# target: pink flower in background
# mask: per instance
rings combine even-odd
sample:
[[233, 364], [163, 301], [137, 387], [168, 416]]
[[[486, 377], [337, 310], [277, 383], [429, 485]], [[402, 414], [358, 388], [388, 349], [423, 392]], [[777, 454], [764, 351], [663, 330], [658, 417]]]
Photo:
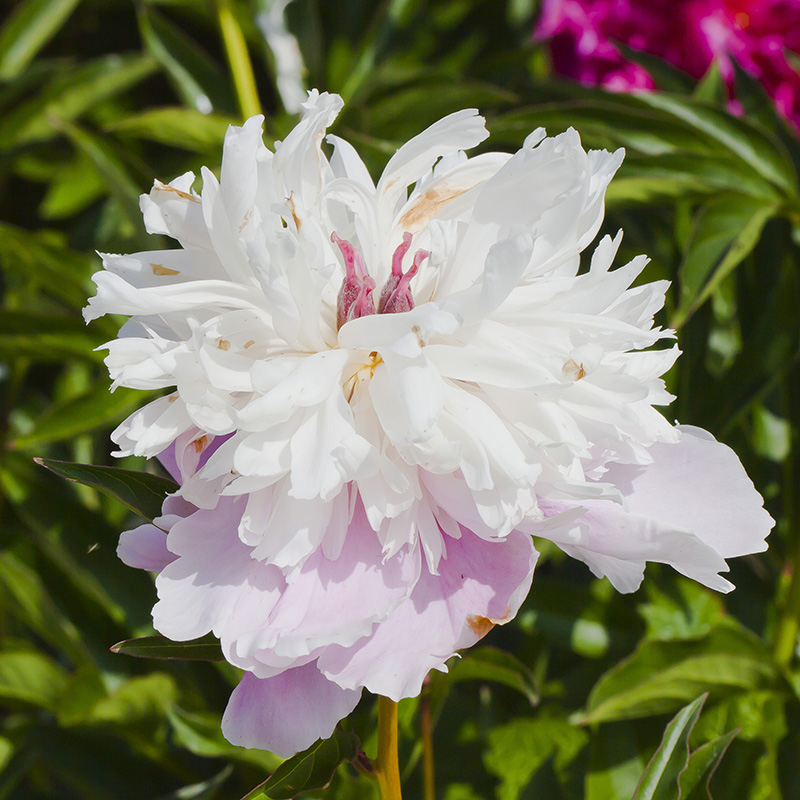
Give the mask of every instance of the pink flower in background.
[[762, 83], [781, 113], [796, 125], [800, 125], [800, 76], [787, 57], [787, 51], [800, 53], [800, 0], [544, 0], [541, 18], [535, 32], [537, 39], [549, 39], [555, 70], [588, 86], [599, 86], [621, 92], [656, 88], [653, 80], [644, 68], [625, 59], [613, 42], [621, 42], [634, 49], [661, 57], [697, 78], [703, 75], [714, 59], [718, 59], [722, 73], [730, 87], [733, 80], [732, 57], [745, 70]]
[[272, 153], [262, 142], [260, 116], [227, 130], [220, 179], [205, 169], [200, 195], [189, 172], [141, 197], [146, 227], [180, 242], [176, 249], [106, 256], [85, 316], [129, 315], [106, 360], [115, 385], [171, 391], [126, 419], [112, 435], [123, 454], [158, 456], [180, 484], [156, 521], [122, 534], [118, 553], [126, 564], [158, 573], [154, 628], [181, 642], [214, 632], [228, 661], [246, 672], [223, 716], [223, 732], [232, 742], [289, 755], [331, 732], [366, 690], [397, 700], [419, 694], [425, 674], [515, 615], [530, 586], [537, 555], [533, 537], [546, 538], [627, 593], [639, 587], [647, 560], [664, 563], [716, 590], [730, 591], [725, 559], [763, 550], [772, 521], [734, 453], [702, 430], [673, 426], [655, 407], [672, 401], [661, 377], [679, 355], [676, 347], [655, 347], [674, 334], [655, 325], [667, 282], [634, 284], [648, 260], [642, 255], [612, 270], [622, 235], [602, 238], [589, 258], [581, 258], [602, 225], [605, 191], [624, 153], [584, 150], [574, 129], [548, 139], [541, 128], [529, 134], [518, 153], [465, 154], [489, 135], [475, 109], [447, 115], [398, 149], [375, 184], [353, 146], [326, 131], [343, 104], [339, 96], [310, 92], [300, 123]]

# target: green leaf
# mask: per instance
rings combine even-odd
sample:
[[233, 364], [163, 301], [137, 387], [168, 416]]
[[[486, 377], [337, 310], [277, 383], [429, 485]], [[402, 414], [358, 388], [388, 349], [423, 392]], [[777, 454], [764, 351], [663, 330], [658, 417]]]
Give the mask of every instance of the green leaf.
[[32, 651], [0, 652], [0, 703], [7, 705], [8, 700], [38, 706], [49, 709], [54, 707], [65, 682], [64, 670], [44, 654]]
[[588, 740], [586, 732], [574, 726], [564, 717], [543, 715], [536, 718], [519, 718], [491, 730], [488, 739], [489, 746], [484, 758], [487, 769], [502, 780], [497, 794], [498, 800], [516, 800], [543, 764], [554, 755], [556, 770], [572, 761]]
[[680, 800], [711, 800], [709, 783], [729, 746], [739, 732], [738, 727], [704, 744], [691, 753], [686, 768], [679, 777]]
[[711, 63], [706, 72], [698, 83], [693, 94], [694, 99], [701, 102], [720, 106], [724, 106], [727, 101], [728, 93], [726, 85], [719, 68], [719, 64], [716, 60]]
[[110, 195], [115, 197], [129, 222], [136, 228], [140, 225], [141, 217], [139, 206], [140, 187], [131, 176], [128, 169], [109, 142], [77, 125], [58, 118], [54, 115], [51, 119], [51, 123], [68, 137], [79, 151], [91, 161], [104, 182]]
[[143, 405], [143, 400], [153, 399], [152, 393], [143, 393], [128, 389], [120, 390], [110, 393], [102, 381], [86, 393], [54, 403], [41, 415], [32, 431], [16, 438], [10, 443], [10, 447], [21, 450], [37, 449], [48, 443], [69, 439], [77, 435], [117, 423]]
[[233, 111], [231, 86], [221, 77], [226, 74], [213, 59], [179, 28], [168, 21], [166, 17], [142, 4], [140, 8], [139, 23], [143, 41], [152, 54], [160, 62], [186, 104], [203, 114], [213, 111]]
[[762, 176], [790, 194], [795, 194], [797, 190], [797, 179], [793, 164], [779, 141], [745, 120], [689, 100], [661, 93], [647, 92], [635, 95], [636, 101], [650, 107], [664, 111], [689, 124], [698, 131], [708, 136], [751, 166]]
[[241, 800], [253, 800], [264, 797], [273, 800], [286, 800], [294, 797], [301, 792], [324, 788], [329, 784], [336, 769], [341, 762], [351, 760], [357, 755], [359, 744], [358, 736], [351, 732], [345, 732], [337, 728], [330, 738], [318, 741], [307, 749], [287, 760], [264, 782], [245, 795]]
[[121, 641], [110, 648], [112, 652], [139, 658], [148, 658], [168, 660], [195, 661], [225, 661], [218, 641], [210, 636], [188, 642], [174, 642], [159, 635]]
[[150, 522], [161, 514], [161, 508], [166, 496], [177, 490], [178, 486], [172, 480], [141, 471], [127, 470], [114, 467], [87, 465], [36, 457], [36, 462], [63, 478], [83, 484], [97, 487], [114, 496], [134, 511]]
[[590, 693], [586, 712], [580, 719], [584, 724], [638, 718], [671, 711], [680, 703], [689, 701], [705, 690], [719, 697], [737, 691], [758, 689], [776, 684], [779, 680], [768, 651], [756, 637], [731, 623], [716, 629], [703, 639], [688, 641], [644, 641], [630, 657], [626, 658], [603, 675]]
[[74, 120], [99, 103], [121, 93], [147, 78], [156, 71], [158, 63], [152, 56], [139, 54], [127, 55], [112, 54], [86, 63], [74, 69], [62, 70], [62, 74], [47, 85], [44, 90], [0, 119], [0, 152], [6, 152], [21, 145], [53, 138], [58, 133], [51, 122], [55, 119], [66, 121]]
[[103, 196], [107, 190], [105, 182], [89, 157], [80, 150], [73, 160], [62, 165], [49, 176], [49, 184], [46, 194], [39, 207], [39, 215], [48, 220], [61, 219], [75, 215]]
[[216, 796], [218, 790], [228, 779], [233, 773], [233, 765], [227, 765], [224, 769], [207, 780], [185, 786], [169, 794], [158, 799], [160, 800], [206, 800]]
[[26, 0], [15, 7], [0, 31], [0, 80], [10, 80], [20, 74], [42, 48], [60, 29], [80, 0]]
[[681, 283], [680, 305], [670, 323], [678, 328], [704, 303], [731, 272], [754, 248], [766, 223], [778, 210], [777, 204], [741, 194], [726, 194], [711, 200], [699, 211], [687, 245], [686, 255], [680, 269]]
[[689, 760], [689, 737], [708, 695], [704, 694], [678, 712], [666, 727], [660, 746], [656, 751], [642, 777], [633, 800], [674, 800], [679, 794], [678, 778], [686, 770]]
[[218, 152], [229, 124], [236, 124], [237, 120], [212, 114], [205, 114], [194, 109], [177, 107], [151, 109], [116, 121], [107, 126], [107, 130], [120, 134], [149, 140], [201, 153]]
[[127, 726], [140, 720], [163, 717], [176, 700], [177, 688], [173, 676], [156, 672], [148, 675], [127, 680], [109, 696], [101, 699], [94, 708], [88, 721], [94, 724], [111, 724]]
[[532, 706], [538, 703], [540, 695], [533, 673], [524, 663], [510, 653], [491, 647], [483, 647], [473, 650], [467, 651], [462, 658], [455, 660], [449, 667], [449, 673], [434, 676], [449, 685], [455, 682], [469, 680], [488, 681], [502, 684], [516, 690], [525, 696]]

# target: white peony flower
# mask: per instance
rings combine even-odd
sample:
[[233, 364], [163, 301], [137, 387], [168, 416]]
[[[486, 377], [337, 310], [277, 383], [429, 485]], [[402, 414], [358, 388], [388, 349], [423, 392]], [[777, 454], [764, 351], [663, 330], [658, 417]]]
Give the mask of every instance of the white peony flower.
[[647, 261], [644, 256], [611, 270], [621, 237], [603, 238], [582, 270], [581, 255], [601, 226], [605, 189], [622, 160], [622, 152], [584, 151], [575, 130], [550, 139], [537, 129], [516, 154], [464, 155], [487, 136], [482, 118], [470, 109], [447, 116], [398, 149], [375, 185], [351, 144], [329, 135], [330, 160], [322, 149], [325, 132], [343, 104], [339, 97], [311, 92], [301, 121], [273, 154], [263, 145], [260, 117], [227, 131], [220, 182], [206, 169], [200, 196], [189, 173], [141, 198], [147, 231], [173, 236], [180, 249], [105, 256], [86, 320], [110, 313], [129, 315], [106, 360], [115, 386], [175, 390], [131, 416], [112, 434], [122, 454], [159, 455], [182, 484], [157, 523], [123, 534], [118, 553], [129, 565], [159, 572], [154, 624], [165, 635], [180, 641], [215, 632], [229, 661], [247, 671], [226, 712], [223, 730], [232, 741], [289, 754], [330, 733], [337, 720], [355, 706], [363, 687], [396, 700], [417, 694], [426, 673], [515, 614], [529, 587], [536, 558], [531, 536], [545, 536], [625, 592], [638, 588], [646, 561], [660, 561], [715, 589], [729, 591], [725, 558], [763, 550], [772, 521], [734, 453], [699, 429], [674, 427], [654, 408], [671, 400], [660, 377], [679, 355], [676, 348], [649, 349], [673, 333], [653, 326], [667, 283], [631, 287]]

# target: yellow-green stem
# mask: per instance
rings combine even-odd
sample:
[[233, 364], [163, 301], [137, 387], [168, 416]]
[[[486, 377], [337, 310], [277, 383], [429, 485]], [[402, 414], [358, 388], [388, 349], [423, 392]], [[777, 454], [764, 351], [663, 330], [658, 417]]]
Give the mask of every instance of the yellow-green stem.
[[232, 7], [231, 0], [216, 0], [216, 7], [220, 29], [233, 79], [238, 101], [244, 119], [262, 113], [253, 70], [243, 33]]
[[433, 726], [429, 691], [426, 687], [420, 699], [420, 720], [423, 752], [422, 759], [423, 783], [423, 800], [435, 800], [435, 782], [433, 736]]
[[381, 695], [379, 699], [378, 738], [378, 754], [374, 763], [375, 775], [379, 785], [381, 800], [402, 800], [398, 756], [397, 709], [397, 703]]
[[784, 476], [783, 513], [787, 534], [789, 538], [788, 558], [785, 569], [789, 576], [789, 582], [778, 623], [774, 643], [774, 656], [776, 661], [783, 666], [789, 666], [795, 654], [800, 630], [800, 525], [798, 525], [798, 506], [795, 494], [798, 462], [800, 458], [800, 432], [797, 426], [798, 421], [795, 409], [800, 394], [787, 379], [783, 386], [783, 403], [787, 412], [787, 416], [794, 424], [790, 451], [784, 463]]

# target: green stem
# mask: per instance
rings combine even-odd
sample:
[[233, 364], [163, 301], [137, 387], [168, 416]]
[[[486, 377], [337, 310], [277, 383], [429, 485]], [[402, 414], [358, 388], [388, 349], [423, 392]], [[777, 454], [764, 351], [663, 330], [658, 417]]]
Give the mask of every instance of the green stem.
[[379, 696], [378, 738], [378, 753], [374, 765], [375, 775], [379, 785], [381, 800], [402, 800], [398, 756], [397, 703], [385, 697]]
[[216, 0], [216, 6], [219, 24], [241, 112], [245, 119], [261, 113], [261, 106], [258, 94], [252, 65], [243, 33], [232, 7], [231, 0]]
[[423, 800], [435, 800], [435, 781], [433, 735], [433, 726], [431, 710], [430, 693], [426, 686], [420, 699], [420, 720], [423, 752], [422, 761], [423, 783]]
[[791, 374], [783, 384], [783, 402], [793, 429], [791, 447], [784, 464], [784, 474], [783, 479], [785, 490], [783, 494], [785, 529], [789, 542], [788, 557], [785, 569], [789, 576], [789, 583], [778, 623], [774, 644], [774, 658], [781, 666], [788, 666], [795, 655], [800, 631], [800, 527], [798, 523], [798, 508], [795, 496], [798, 458], [800, 458], [800, 433], [797, 426], [797, 414], [792, 412], [798, 400], [800, 393], [792, 389]]

